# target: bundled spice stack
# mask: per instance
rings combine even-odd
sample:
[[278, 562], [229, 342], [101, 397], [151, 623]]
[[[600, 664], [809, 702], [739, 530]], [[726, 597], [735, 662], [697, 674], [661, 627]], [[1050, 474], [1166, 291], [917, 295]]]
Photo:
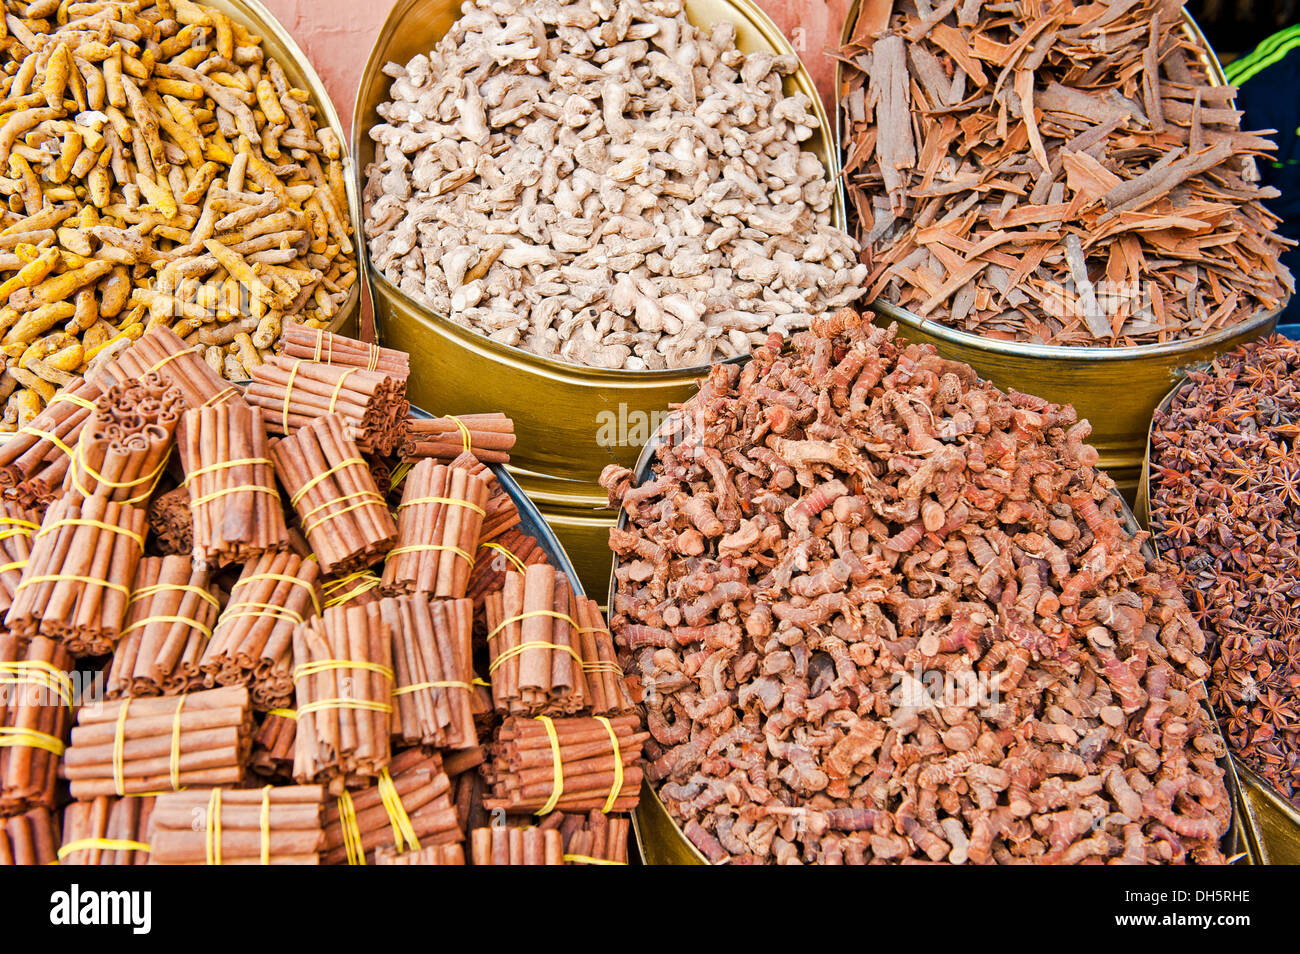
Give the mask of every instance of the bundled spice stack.
[[1259, 185], [1256, 162], [1272, 158], [1273, 142], [1242, 129], [1231, 86], [1212, 86], [1204, 61], [1208, 52], [1183, 29], [1181, 2], [1055, 3], [1021, 0], [996, 4], [887, 1], [864, 4], [841, 60], [845, 65], [846, 179], [869, 271], [867, 295], [906, 307], [918, 315], [988, 338], [1048, 344], [1115, 347], [1199, 337], [1277, 309], [1295, 285], [1278, 256], [1286, 244], [1264, 202], [1276, 193]]
[[[623, 832], [639, 786], [639, 735], [608, 630], [594, 602], [575, 597], [539, 542], [521, 530], [517, 504], [470, 443], [452, 455], [404, 460], [361, 450], [341, 409], [293, 421], [278, 439], [264, 432], [272, 417], [220, 380], [194, 347], [158, 326], [92, 369], [93, 386], [54, 400], [45, 415], [77, 410], [73, 423], [35, 438], [3, 466], [0, 591], [11, 603], [0, 639], [0, 862], [120, 864], [465, 864], [470, 830], [488, 824], [489, 803], [511, 811], [510, 828], [528, 827], [527, 813], [549, 810], [522, 853], [564, 863], [560, 813], [546, 809], [557, 764], [569, 792], [560, 805], [601, 813], [603, 830]], [[544, 723], [525, 718], [503, 725], [490, 693], [487, 610], [509, 574], [535, 577], [525, 601], [512, 608], [529, 701], [516, 714], [560, 714], [556, 754], [536, 749]], [[292, 326], [285, 343], [302, 381], [360, 382], [375, 373], [404, 387], [409, 362], [403, 354]], [[107, 700], [74, 709], [73, 661], [91, 654]], [[406, 422], [405, 402], [386, 399], [386, 420]], [[491, 434], [513, 430], [497, 415], [487, 415]]]
[[1295, 443], [1300, 433], [1300, 348], [1293, 342], [1276, 338], [1250, 344], [1216, 359], [1206, 371], [1192, 371], [1167, 404], [1157, 411], [1151, 437], [1150, 520], [1158, 549], [1178, 568], [1178, 579], [1193, 612], [1212, 640], [1211, 698], [1232, 750], [1300, 809], [1300, 712], [1295, 695], [1300, 682], [1300, 616], [1296, 609], [1295, 581], [1300, 574], [1300, 456]]
[[412, 418], [408, 420], [400, 449], [401, 457], [408, 459], [430, 458], [451, 462], [463, 453], [469, 453], [483, 463], [508, 463], [510, 450], [515, 444], [514, 424], [510, 418], [500, 412], [431, 418]]
[[[768, 863], [993, 862], [1218, 863], [1233, 810], [1219, 759], [1226, 749], [1205, 701], [1206, 641], [1176, 582], [1125, 526], [1123, 507], [1072, 409], [982, 383], [973, 370], [845, 310], [796, 338], [787, 354], [776, 337], [744, 366], [715, 366], [700, 391], [673, 419], [677, 438], [659, 446], [650, 475], [609, 467], [601, 478], [628, 518], [610, 537], [618, 557], [611, 623], [631, 678], [640, 682], [650, 734], [646, 773], [671, 814], [707, 860]], [[493, 762], [522, 751], [513, 736]], [[938, 688], [916, 673], [943, 673]]]
[[97, 383], [79, 378], [72, 381], [38, 414], [22, 426], [17, 433], [0, 444], [0, 488], [8, 495], [12, 493], [23, 506], [30, 507], [48, 504], [61, 487], [72, 459], [70, 448], [76, 446], [82, 429], [89, 420], [103, 391]]
[[470, 834], [473, 865], [564, 865], [564, 853], [562, 837], [558, 830], [531, 826], [524, 828], [500, 826], [474, 829]]

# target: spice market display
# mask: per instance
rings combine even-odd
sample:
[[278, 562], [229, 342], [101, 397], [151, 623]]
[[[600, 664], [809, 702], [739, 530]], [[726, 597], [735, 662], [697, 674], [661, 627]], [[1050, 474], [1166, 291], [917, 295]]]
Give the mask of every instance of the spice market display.
[[[353, 118], [355, 159], [311, 63], [261, 4], [235, 0], [0, 0], [0, 865], [1232, 864], [1300, 860], [1300, 345], [1273, 333], [1296, 282], [1279, 259], [1293, 244], [1270, 170], [1288, 168], [1179, 0], [864, 0], [851, 6], [838, 51], [788, 42], [749, 0], [397, 0], [370, 54]], [[836, 102], [820, 103], [795, 50], [837, 64]], [[1125, 500], [1150, 421], [1142, 529]], [[331, 14], [305, 4], [294, 29]]]
[[1300, 554], [1296, 544], [1300, 523], [1300, 458], [1295, 445], [1300, 432], [1300, 345], [1277, 337], [1219, 356], [1205, 371], [1192, 371], [1167, 406], [1158, 410], [1152, 427], [1150, 485], [1152, 530], [1157, 548], [1179, 571], [1178, 580], [1190, 605], [1213, 644], [1210, 693], [1230, 748], [1300, 810], [1300, 617], [1297, 607]]
[[223, 378], [240, 380], [272, 354], [283, 324], [293, 319], [317, 328], [327, 326], [356, 294], [357, 268], [340, 137], [245, 24], [212, 7], [187, 0], [110, 0], [76, 4], [8, 1], [0, 39], [0, 348], [4, 353], [0, 430], [23, 428], [62, 389], [155, 326], [171, 326]]

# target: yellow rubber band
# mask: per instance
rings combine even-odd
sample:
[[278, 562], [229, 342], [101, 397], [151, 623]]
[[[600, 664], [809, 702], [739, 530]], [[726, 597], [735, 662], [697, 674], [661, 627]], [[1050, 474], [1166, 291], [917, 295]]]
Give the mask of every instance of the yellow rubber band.
[[211, 640], [212, 630], [201, 622], [192, 618], [174, 615], [158, 615], [147, 617], [135, 622], [122, 631], [122, 637], [137, 629], [146, 627], [151, 624], [160, 622], [175, 623], [182, 623], [202, 634], [205, 640]]
[[81, 485], [80, 476], [83, 472], [94, 480], [98, 486], [116, 489], [129, 489], [144, 485], [148, 485], [143, 494], [118, 502], [123, 505], [134, 505], [148, 499], [152, 494], [164, 470], [168, 460], [167, 455], [159, 462], [154, 471], [149, 474], [131, 481], [112, 481], [104, 478], [102, 474], [85, 463], [82, 445], [78, 444], [70, 470], [72, 486], [84, 497], [96, 496]]
[[350, 367], [344, 370], [337, 381], [331, 396], [327, 413], [334, 413], [336, 408], [337, 401], [348, 377], [359, 369]]
[[286, 384], [282, 409], [282, 432], [287, 436], [290, 432], [288, 418], [294, 381], [298, 368], [301, 364], [301, 360], [296, 360], [291, 369]]
[[309, 581], [292, 575], [269, 572], [261, 572], [237, 580], [233, 587], [232, 591], [242, 585], [263, 580], [272, 580], [291, 583], [299, 586], [307, 590], [311, 596], [313, 605], [319, 615], [321, 607], [317, 597], [315, 585]]
[[67, 707], [72, 708], [74, 691], [72, 680], [68, 673], [45, 661], [33, 660], [29, 661], [0, 662], [0, 684], [16, 685], [30, 683], [56, 694]]
[[361, 835], [357, 821], [355, 807], [350, 793], [345, 790], [337, 799], [340, 826], [342, 831], [344, 844], [349, 865], [365, 865], [365, 854]]
[[174, 713], [169, 763], [169, 771], [171, 784], [174, 791], [180, 789], [179, 774], [180, 745], [181, 737], [181, 715], [186, 698], [183, 694], [178, 697], [178, 703]]
[[489, 666], [489, 675], [493, 674], [501, 664], [529, 650], [542, 649], [567, 652], [581, 667], [582, 663], [581, 656], [571, 647], [544, 641], [528, 641], [506, 650], [496, 657]]
[[235, 387], [231, 386], [219, 391], [200, 405], [200, 407], [204, 408], [216, 406], [226, 399], [237, 394], [239, 390]]
[[[313, 529], [328, 520], [366, 505], [376, 505], [386, 508], [386, 504], [383, 498], [374, 490], [364, 489], [350, 494], [324, 501], [300, 516], [305, 528], [309, 524]], [[356, 504], [339, 510], [313, 521], [312, 518], [321, 511], [327, 508], [341, 505], [348, 501], [361, 501]]]
[[[319, 363], [322, 361], [322, 349], [324, 342], [325, 329], [317, 328], [316, 342], [314, 350], [313, 361]], [[329, 344], [329, 357], [324, 358], [324, 363], [331, 364], [332, 354], [332, 335]]]
[[360, 579], [356, 586], [344, 593], [326, 599], [325, 604], [326, 608], [345, 604], [382, 584], [381, 577], [363, 570], [358, 572], [326, 585], [322, 588], [324, 592], [329, 593], [355, 580]]
[[393, 680], [394, 672], [392, 668], [364, 660], [334, 659], [322, 659], [295, 666], [292, 672], [292, 678], [294, 682], [306, 677], [329, 671], [352, 669], [362, 670], [372, 672]]
[[377, 372], [379, 361], [382, 355], [382, 349], [377, 345], [372, 343], [368, 345], [370, 352], [370, 357], [366, 369], [372, 372]]
[[612, 674], [621, 677], [625, 675], [624, 671], [617, 663], [605, 661], [592, 663], [583, 663], [582, 668], [584, 672], [593, 673], [599, 672]]
[[56, 854], [60, 862], [73, 853], [78, 851], [100, 849], [106, 851], [137, 851], [148, 852], [152, 849], [149, 844], [128, 840], [100, 838], [86, 838], [79, 839], [61, 847]]
[[473, 568], [475, 561], [473, 556], [461, 548], [453, 545], [433, 544], [414, 544], [395, 548], [389, 551], [387, 557], [416, 552], [452, 552], [466, 561]]
[[381, 770], [377, 784], [381, 799], [389, 818], [394, 836], [394, 844], [399, 852], [407, 850], [420, 850], [420, 845], [410, 818], [397, 791], [389, 769], [386, 767]]
[[272, 786], [267, 784], [262, 790], [260, 821], [260, 863], [265, 866], [270, 864], [270, 803], [269, 799]]
[[472, 510], [484, 517], [488, 516], [486, 510], [467, 500], [437, 496], [415, 498], [409, 501], [403, 501], [398, 508], [400, 510], [410, 506], [415, 506], [423, 504], [444, 504], [450, 506], [457, 506]]
[[214, 788], [210, 795], [206, 823], [205, 849], [206, 861], [208, 865], [221, 865], [221, 788]]
[[516, 555], [506, 547], [496, 542], [491, 541], [480, 544], [480, 549], [484, 548], [496, 551], [505, 556], [514, 566], [519, 572], [524, 573], [527, 569], [527, 565]]
[[276, 716], [284, 718], [291, 719], [296, 721], [298, 717], [297, 711], [293, 709], [281, 708], [276, 708], [268, 710], [268, 715]]
[[557, 733], [551, 718], [546, 716], [537, 716], [536, 720], [542, 722], [546, 730], [551, 748], [553, 763], [553, 785], [552, 792], [547, 802], [536, 814], [545, 815], [554, 810], [563, 793], [564, 777], [560, 746]]
[[603, 814], [608, 814], [613, 808], [622, 790], [624, 782], [624, 774], [620, 748], [616, 733], [608, 718], [601, 716], [594, 717], [604, 726], [610, 738], [614, 763], [614, 780], [607, 800], [602, 809]]
[[135, 542], [143, 550], [145, 542], [144, 536], [127, 528], [97, 520], [84, 518], [63, 518], [43, 527], [36, 535], [37, 540], [65, 526], [86, 526], [125, 536]]
[[0, 565], [0, 573], [16, 570], [21, 571], [27, 566], [28, 560], [21, 560]]
[[0, 748], [15, 747], [43, 749], [57, 756], [62, 756], [65, 750], [65, 746], [62, 740], [55, 736], [34, 730], [12, 727], [0, 726]]
[[117, 717], [112, 754], [112, 768], [115, 793], [120, 797], [124, 795], [124, 756], [123, 749], [125, 741], [125, 725], [131, 700], [130, 696], [123, 700]]
[[171, 362], [186, 355], [198, 355], [200, 349], [198, 345], [196, 347], [175, 352], [157, 361], [146, 373], [153, 373], [158, 371]]
[[404, 695], [426, 689], [441, 688], [457, 688], [472, 691], [473, 687], [471, 683], [452, 680], [438, 680], [418, 683], [402, 687], [393, 691], [394, 696]]
[[67, 392], [61, 392], [49, 400], [48, 405], [52, 405], [58, 403], [69, 403], [87, 410], [94, 411], [96, 406], [93, 402], [77, 395]]
[[366, 461], [362, 458], [356, 456], [345, 458], [330, 468], [307, 481], [290, 499], [290, 505], [295, 507], [306, 494], [320, 482], [332, 476], [339, 471], [349, 466], [357, 466], [366, 467]]
[[29, 425], [19, 429], [18, 433], [37, 437], [48, 441], [53, 444], [65, 454], [70, 457], [74, 456], [74, 451], [57, 436], [51, 432]]
[[[577, 624], [570, 616], [551, 610], [535, 610], [505, 619], [500, 624], [487, 634], [486, 640], [490, 640], [508, 625], [533, 617], [545, 616], [567, 621], [573, 629], [577, 629]], [[577, 661], [582, 662], [580, 656]]]
[[263, 485], [251, 484], [246, 484], [225, 488], [206, 494], [191, 501], [191, 507], [195, 508], [206, 504], [212, 501], [228, 495], [245, 492], [252, 493], [261, 493], [278, 499], [280, 495], [277, 489]]
[[229, 605], [219, 620], [219, 625], [234, 620], [251, 616], [256, 617], [263, 616], [299, 624], [305, 621], [302, 615], [285, 607], [267, 603], [244, 602]]
[[122, 593], [125, 598], [129, 599], [130, 591], [127, 586], [90, 577], [73, 575], [54, 574], [25, 578], [15, 587], [15, 591], [23, 589], [30, 585], [49, 582], [58, 582], [81, 583], [86, 585], [115, 590]]
[[264, 465], [271, 468], [272, 462], [267, 458], [247, 458], [227, 461], [220, 461], [197, 469], [187, 474], [181, 486], [187, 486], [192, 480], [210, 473], [239, 466], [255, 466]]
[[220, 609], [220, 602], [213, 594], [201, 587], [188, 584], [153, 584], [133, 591], [129, 602], [130, 606], [144, 598], [168, 591], [181, 591], [193, 593], [216, 608]]
[[628, 862], [601, 859], [586, 855], [565, 853], [562, 860], [567, 863], [612, 866], [628, 865]]
[[366, 700], [339, 698], [330, 698], [315, 701], [299, 706], [297, 710], [300, 717], [304, 715], [328, 709], [346, 709], [361, 710], [392, 713], [392, 708], [391, 704], [374, 702]]
[[[35, 531], [40, 529], [40, 525], [31, 521], [13, 517], [4, 516], [0, 516], [0, 526], [12, 526], [20, 528], [18, 531], [13, 531], [6, 535], [11, 535], [22, 532], [22, 530]], [[6, 537], [0, 536], [0, 540]]]

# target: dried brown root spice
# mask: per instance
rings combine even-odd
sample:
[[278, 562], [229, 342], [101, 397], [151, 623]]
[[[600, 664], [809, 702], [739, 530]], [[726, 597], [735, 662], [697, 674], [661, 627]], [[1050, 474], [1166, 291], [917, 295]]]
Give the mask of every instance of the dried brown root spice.
[[1179, 571], [1178, 580], [1200, 624], [1214, 643], [1210, 694], [1231, 749], [1300, 809], [1300, 610], [1296, 609], [1300, 593], [1300, 450], [1300, 345], [1280, 338], [1252, 343], [1215, 359], [1207, 370], [1191, 372], [1166, 409], [1157, 410], [1151, 440], [1151, 526], [1158, 549]]
[[1218, 759], [1225, 747], [1204, 704], [1204, 638], [1170, 575], [1142, 555], [1142, 538], [1126, 529], [1113, 483], [1094, 468], [1097, 456], [1073, 410], [981, 382], [972, 369], [844, 311], [797, 337], [787, 354], [776, 337], [744, 366], [716, 365], [698, 394], [672, 418], [649, 479], [637, 487], [629, 470], [610, 466], [601, 480], [627, 512], [627, 526], [610, 531], [617, 562], [611, 622], [627, 672], [647, 706], [647, 777], [693, 844], [712, 862], [831, 863], [920, 860], [959, 862], [1223, 862], [1219, 844], [1233, 812]]
[[1199, 337], [1276, 309], [1294, 289], [1294, 279], [1277, 258], [1288, 242], [1276, 232], [1277, 219], [1261, 202], [1277, 193], [1258, 184], [1257, 158], [1269, 158], [1275, 146], [1260, 134], [1241, 131], [1241, 113], [1232, 108], [1232, 87], [1210, 85], [1200, 45], [1184, 33], [1179, 0], [1046, 4], [1031, 0], [982, 5], [901, 0], [876, 4], [861, 16], [840, 56], [847, 69], [841, 95], [846, 144], [845, 176], [869, 272], [868, 295], [905, 307], [921, 316], [982, 337], [1057, 345], [1125, 346]]

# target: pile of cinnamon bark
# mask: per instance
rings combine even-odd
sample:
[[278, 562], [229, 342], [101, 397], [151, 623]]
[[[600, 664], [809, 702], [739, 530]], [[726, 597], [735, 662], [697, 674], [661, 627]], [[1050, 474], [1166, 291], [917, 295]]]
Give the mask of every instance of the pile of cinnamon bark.
[[[0, 863], [127, 864], [303, 864], [626, 863], [628, 817], [640, 789], [641, 734], [602, 613], [551, 564], [552, 553], [525, 530], [516, 502], [492, 468], [508, 458], [514, 425], [502, 415], [445, 416], [414, 424], [406, 398], [407, 355], [324, 332], [289, 326], [281, 355], [244, 392], [211, 375], [199, 355], [164, 328], [155, 328], [88, 380], [77, 382], [0, 451], [0, 850]], [[507, 832], [485, 842], [475, 829]]]

